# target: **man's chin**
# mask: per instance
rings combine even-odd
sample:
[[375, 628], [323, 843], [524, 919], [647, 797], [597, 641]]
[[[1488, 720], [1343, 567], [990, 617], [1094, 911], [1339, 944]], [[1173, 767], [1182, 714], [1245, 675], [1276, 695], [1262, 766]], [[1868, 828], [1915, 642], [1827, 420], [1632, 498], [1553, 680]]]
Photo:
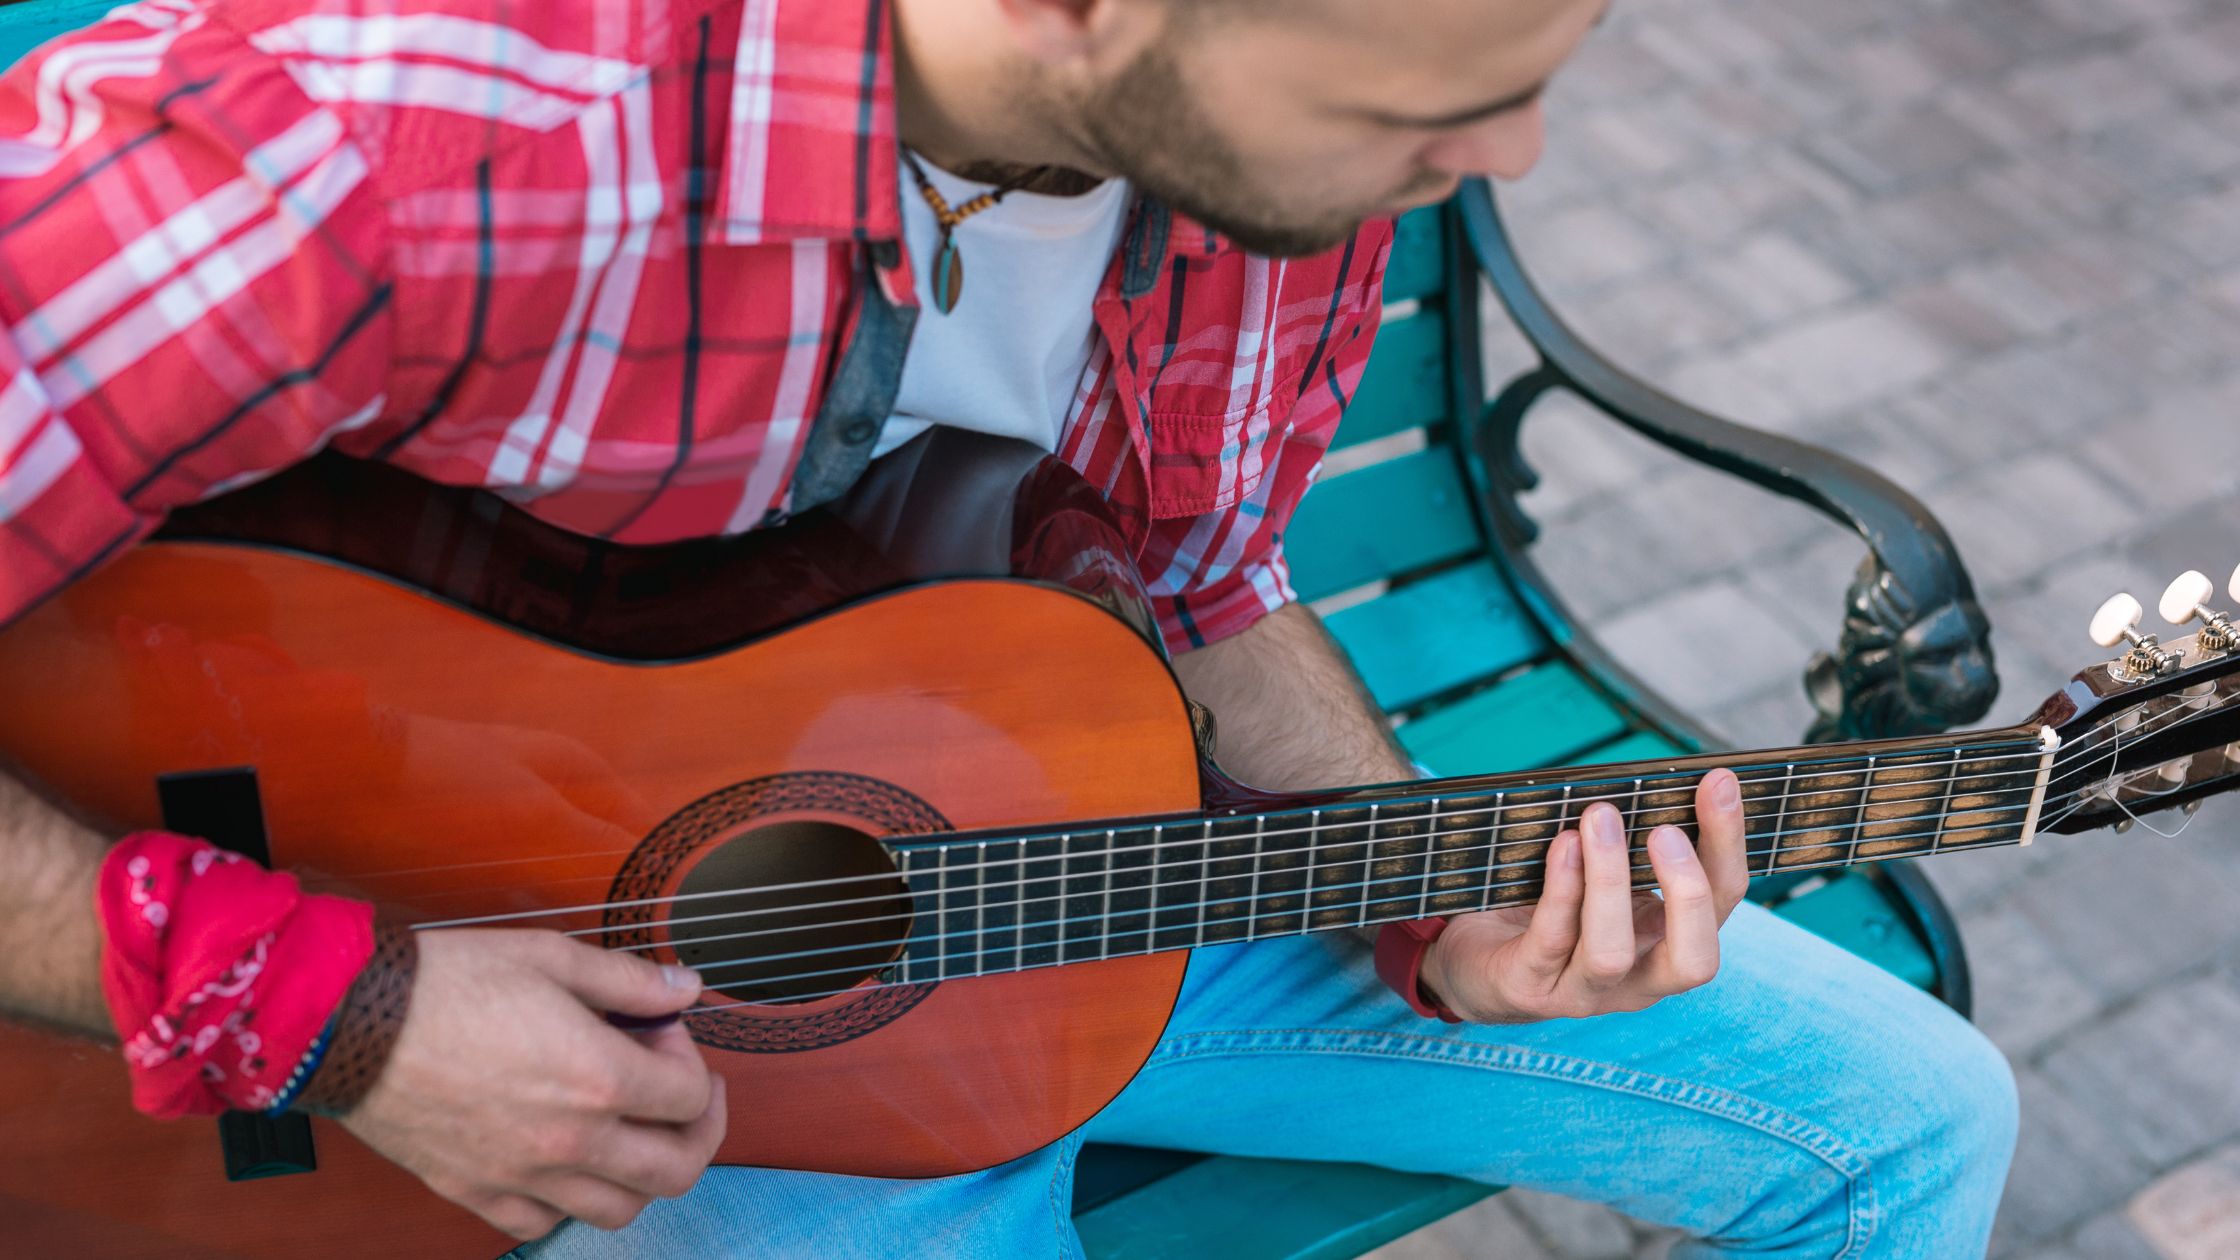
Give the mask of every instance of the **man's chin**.
[[1363, 220], [1307, 226], [1242, 223], [1223, 216], [1204, 214], [1185, 206], [1181, 210], [1248, 252], [1272, 258], [1301, 258], [1323, 254], [1341, 246], [1359, 231]]

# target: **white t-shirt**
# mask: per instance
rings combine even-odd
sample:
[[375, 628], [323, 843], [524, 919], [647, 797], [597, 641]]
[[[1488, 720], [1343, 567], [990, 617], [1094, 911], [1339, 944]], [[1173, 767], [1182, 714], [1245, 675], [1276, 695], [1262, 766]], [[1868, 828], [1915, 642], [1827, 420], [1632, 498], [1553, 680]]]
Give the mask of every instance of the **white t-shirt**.
[[[874, 451], [882, 455], [936, 424], [1020, 438], [1054, 452], [1094, 345], [1093, 301], [1119, 242], [1128, 200], [1126, 182], [1112, 179], [1079, 196], [1061, 197], [1015, 191], [959, 224], [955, 237], [962, 258], [963, 287], [953, 311], [943, 315], [933, 301], [934, 266], [940, 241], [937, 222], [905, 164], [900, 174], [904, 232], [921, 308], [912, 334], [893, 412]], [[992, 189], [940, 169], [919, 159], [936, 190], [954, 207]]]

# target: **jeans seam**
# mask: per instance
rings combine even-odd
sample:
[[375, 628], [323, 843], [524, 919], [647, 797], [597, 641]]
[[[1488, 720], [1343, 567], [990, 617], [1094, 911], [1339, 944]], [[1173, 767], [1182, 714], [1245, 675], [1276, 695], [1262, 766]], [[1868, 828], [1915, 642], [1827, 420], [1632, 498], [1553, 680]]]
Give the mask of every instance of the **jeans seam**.
[[1511, 1045], [1484, 1045], [1444, 1037], [1325, 1028], [1269, 1028], [1185, 1033], [1162, 1040], [1144, 1065], [1143, 1072], [1172, 1062], [1215, 1057], [1246, 1057], [1258, 1051], [1280, 1049], [1293, 1052], [1377, 1055], [1485, 1068], [1620, 1092], [1693, 1110], [1747, 1127], [1808, 1153], [1842, 1177], [1847, 1188], [1847, 1239], [1832, 1260], [1847, 1260], [1862, 1253], [1879, 1223], [1875, 1213], [1870, 1164], [1855, 1149], [1824, 1127], [1786, 1110], [1715, 1086], [1658, 1075], [1619, 1065]]

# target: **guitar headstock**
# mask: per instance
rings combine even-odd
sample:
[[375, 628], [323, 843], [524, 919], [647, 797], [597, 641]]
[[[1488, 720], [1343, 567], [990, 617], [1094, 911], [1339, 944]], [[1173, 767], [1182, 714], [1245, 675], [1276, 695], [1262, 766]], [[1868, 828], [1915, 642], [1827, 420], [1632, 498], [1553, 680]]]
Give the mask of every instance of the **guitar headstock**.
[[[2166, 589], [2157, 609], [2173, 626], [2195, 626], [2195, 632], [2167, 643], [2139, 631], [2145, 609], [2130, 595], [2115, 596], [2094, 616], [2090, 636], [2103, 647], [2124, 649], [2119, 657], [2081, 672], [2039, 712], [2036, 722], [2052, 727], [2061, 738], [2040, 830], [2073, 833], [2111, 826], [2125, 828], [2141, 815], [2182, 807], [2190, 811], [2205, 797], [2240, 786], [2240, 622], [2210, 607], [2215, 585], [2200, 572], [2187, 572]], [[2228, 592], [2240, 602], [2240, 570], [2234, 571]]]

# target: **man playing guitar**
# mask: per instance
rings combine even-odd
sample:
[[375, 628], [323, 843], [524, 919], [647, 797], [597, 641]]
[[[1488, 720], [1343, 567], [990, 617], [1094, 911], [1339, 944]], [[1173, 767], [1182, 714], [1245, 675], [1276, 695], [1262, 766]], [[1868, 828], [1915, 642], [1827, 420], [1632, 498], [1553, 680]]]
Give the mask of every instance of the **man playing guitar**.
[[[1604, 0], [1310, 0], [548, 0], [148, 0], [45, 49], [0, 84], [0, 626], [133, 545], [168, 513], [331, 447], [444, 483], [492, 488], [552, 525], [629, 544], [731, 534], [783, 521], [844, 491], [871, 460], [934, 424], [1004, 434], [1050, 449], [1103, 491], [1131, 539], [1186, 693], [1218, 716], [1223, 766], [1271, 789], [1396, 781], [1414, 775], [1340, 651], [1288, 589], [1280, 542], [1370, 354], [1392, 215], [1446, 197], [1465, 176], [1521, 177], [1541, 147], [1541, 89], [1604, 13]], [[1215, 946], [1197, 952], [1165, 1040], [1085, 1135], [1146, 1145], [1375, 1163], [1558, 1191], [1689, 1230], [1703, 1255], [1949, 1257], [1983, 1251], [2015, 1138], [2014, 1084], [2000, 1055], [1953, 1013], [1867, 964], [1747, 904], [1739, 791], [1721, 771], [1696, 796], [1702, 855], [1670, 827], [1648, 844], [1662, 897], [1633, 890], [1619, 812], [1599, 804], [1552, 845], [1541, 903], [1418, 927]], [[369, 1145], [542, 1256], [1072, 1254], [1069, 1179], [1083, 1133], [980, 1173], [914, 1181], [708, 1166], [728, 1120], [722, 1087], [679, 1024], [625, 1034], [604, 1016], [662, 1017], [699, 998], [697, 977], [543, 931], [476, 928], [420, 932], [407, 1003], [361, 1000], [402, 981], [362, 914], [283, 886], [262, 983], [308, 993], [293, 1024], [275, 999], [260, 1032], [271, 1084], [222, 1079], [197, 1043], [133, 1064], [143, 1108], [166, 1116], [269, 1103], [325, 1107]], [[143, 989], [194, 963], [146, 890], [167, 861], [185, 889], [213, 863], [185, 838], [103, 835], [0, 776], [0, 1011], [136, 1045], [163, 1032]], [[154, 928], [137, 963], [103, 928], [134, 916]], [[238, 940], [226, 906], [202, 899], [195, 930]]]

